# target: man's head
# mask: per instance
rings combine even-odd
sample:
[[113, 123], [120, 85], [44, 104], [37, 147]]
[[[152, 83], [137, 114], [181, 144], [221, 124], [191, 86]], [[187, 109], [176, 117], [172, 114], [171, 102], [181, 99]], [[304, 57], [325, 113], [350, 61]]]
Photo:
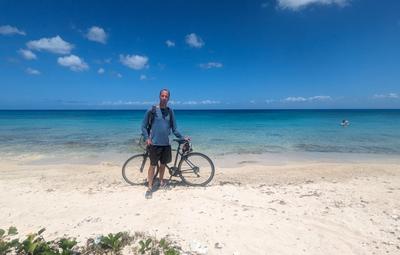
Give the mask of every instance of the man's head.
[[160, 96], [159, 94], [160, 100], [160, 104], [164, 104], [166, 105], [170, 97], [170, 93], [168, 89], [162, 89], [160, 92]]

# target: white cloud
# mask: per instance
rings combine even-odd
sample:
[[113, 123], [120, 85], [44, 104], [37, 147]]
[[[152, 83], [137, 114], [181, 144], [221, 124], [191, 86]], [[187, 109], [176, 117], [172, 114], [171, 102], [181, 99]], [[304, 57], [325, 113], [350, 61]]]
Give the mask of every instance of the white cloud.
[[394, 99], [400, 98], [400, 96], [396, 93], [389, 93], [387, 94], [375, 94], [373, 97], [373, 98], [378, 99], [385, 99], [389, 98]]
[[59, 36], [58, 35], [52, 38], [44, 38], [37, 40], [28, 42], [27, 45], [28, 48], [34, 50], [42, 51], [42, 50], [58, 54], [69, 54], [72, 49], [74, 46], [71, 44], [65, 41]]
[[18, 53], [24, 58], [28, 60], [32, 60], [37, 59], [36, 53], [35, 55], [31, 50], [24, 49], [20, 49], [19, 51], [18, 49]]
[[122, 78], [123, 77], [122, 74], [118, 73], [116, 74], [118, 78]]
[[141, 74], [139, 78], [141, 80], [146, 80], [147, 78], [147, 76], [143, 74]]
[[186, 34], [185, 40], [187, 44], [191, 47], [198, 48], [202, 48], [204, 45], [204, 41], [198, 36], [194, 33], [192, 33], [187, 35]]
[[302, 102], [307, 101], [307, 99], [303, 97], [288, 97], [284, 99], [284, 101], [289, 102]]
[[287, 102], [302, 102], [319, 101], [326, 101], [331, 100], [333, 99], [329, 96], [315, 96], [311, 97], [307, 97], [309, 98], [301, 97], [288, 97], [282, 100], [282, 101]]
[[87, 33], [86, 36], [89, 40], [101, 43], [106, 44], [108, 36], [104, 30], [103, 28], [95, 26], [94, 26], [90, 28], [89, 28]]
[[350, 0], [277, 0], [279, 8], [283, 9], [298, 10], [307, 6], [315, 4], [324, 5], [333, 5], [344, 6], [350, 2]]
[[183, 102], [182, 104], [185, 105], [203, 105], [216, 104], [220, 104], [220, 101], [212, 100], [207, 99], [207, 100], [196, 101], [192, 100]]
[[120, 55], [120, 59], [121, 63], [130, 68], [136, 70], [140, 70], [148, 67], [148, 57], [144, 56], [136, 55], [129, 55], [123, 56], [125, 55]]
[[0, 34], [3, 35], [12, 35], [16, 34], [21, 35], [25, 35], [27, 34], [23, 31], [18, 29], [18, 28], [8, 25], [2, 25], [4, 26], [0, 26]]
[[204, 69], [216, 68], [220, 68], [223, 67], [223, 64], [218, 62], [207, 62], [209, 63], [200, 64], [199, 66]]
[[210, 100], [206, 99], [208, 100], [203, 100], [199, 103], [204, 104], [220, 104], [220, 101], [212, 100]]
[[99, 68], [97, 72], [99, 73], [97, 74], [102, 74], [106, 71], [102, 68]]
[[333, 99], [329, 96], [312, 96], [314, 97], [309, 97], [308, 100], [311, 101], [325, 101]]
[[170, 100], [169, 103], [169, 104], [173, 105], [177, 105], [181, 104], [181, 101]]
[[155, 103], [156, 102], [148, 101], [127, 101], [120, 100], [116, 101], [104, 101], [100, 104], [105, 105], [117, 105], [115, 106], [122, 105], [151, 105]]
[[75, 71], [83, 71], [88, 69], [89, 67], [84, 61], [84, 60], [79, 57], [75, 55], [69, 55], [71, 56], [59, 57], [57, 61], [61, 66], [68, 67], [70, 70]]
[[166, 43], [167, 47], [174, 47], [175, 46], [175, 42], [171, 41], [172, 40], [168, 40], [164, 43]]
[[183, 103], [183, 104], [188, 105], [196, 105], [199, 103], [196, 101], [186, 101], [184, 102]]
[[33, 75], [37, 75], [41, 74], [40, 71], [37, 70], [32, 68], [27, 68], [26, 71], [27, 73]]
[[[130, 101], [119, 100], [115, 101], [104, 101], [100, 104], [105, 105], [116, 105], [114, 106], [121, 105], [152, 105], [156, 103], [157, 102], [151, 101]], [[208, 100], [194, 101], [194, 100], [182, 102], [180, 101], [175, 101], [173, 100], [169, 101], [169, 104], [174, 105], [201, 105], [218, 104], [221, 102], [219, 101], [212, 100], [206, 99]]]

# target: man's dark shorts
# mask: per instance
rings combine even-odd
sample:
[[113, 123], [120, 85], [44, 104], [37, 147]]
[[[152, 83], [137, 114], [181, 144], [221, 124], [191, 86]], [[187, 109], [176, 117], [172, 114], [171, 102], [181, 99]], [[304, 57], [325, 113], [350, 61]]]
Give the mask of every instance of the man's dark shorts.
[[160, 161], [160, 164], [166, 164], [170, 162], [171, 162], [172, 157], [171, 152], [171, 146], [161, 146], [151, 145], [150, 148], [150, 157], [151, 165], [155, 166], [156, 164], [157, 166], [157, 162]]

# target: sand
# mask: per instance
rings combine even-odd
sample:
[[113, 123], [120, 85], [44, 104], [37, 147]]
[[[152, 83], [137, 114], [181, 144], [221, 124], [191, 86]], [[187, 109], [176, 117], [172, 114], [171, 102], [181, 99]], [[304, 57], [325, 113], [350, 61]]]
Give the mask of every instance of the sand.
[[167, 190], [157, 190], [150, 201], [144, 198], [145, 187], [128, 186], [121, 177], [121, 165], [106, 161], [99, 164], [37, 164], [35, 160], [2, 158], [0, 162], [0, 228], [17, 227], [20, 233], [28, 234], [46, 226], [46, 237], [50, 239], [64, 235], [75, 236], [81, 241], [102, 234], [121, 231], [144, 231], [157, 237], [168, 236], [189, 251], [198, 245], [209, 254], [400, 254], [400, 165], [392, 162], [359, 162], [355, 163], [319, 162], [293, 162], [281, 164], [261, 164], [242, 155], [240, 162], [230, 167], [217, 167], [216, 177], [208, 187], [198, 188], [176, 185]]

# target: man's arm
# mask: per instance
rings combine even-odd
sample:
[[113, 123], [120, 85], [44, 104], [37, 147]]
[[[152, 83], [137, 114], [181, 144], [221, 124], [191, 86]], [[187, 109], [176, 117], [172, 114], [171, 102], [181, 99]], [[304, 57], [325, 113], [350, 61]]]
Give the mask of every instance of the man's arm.
[[151, 110], [147, 110], [144, 117], [141, 127], [142, 134], [145, 140], [147, 140], [148, 139], [150, 134], [148, 133], [147, 128], [148, 123], [149, 119], [149, 114]]
[[171, 110], [172, 120], [173, 124], [171, 128], [172, 130], [172, 131], [177, 138], [182, 139], [184, 138], [182, 134], [177, 130], [177, 126], [174, 112], [171, 108]]

